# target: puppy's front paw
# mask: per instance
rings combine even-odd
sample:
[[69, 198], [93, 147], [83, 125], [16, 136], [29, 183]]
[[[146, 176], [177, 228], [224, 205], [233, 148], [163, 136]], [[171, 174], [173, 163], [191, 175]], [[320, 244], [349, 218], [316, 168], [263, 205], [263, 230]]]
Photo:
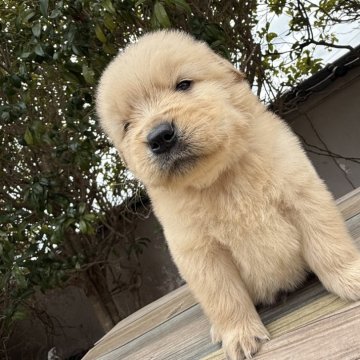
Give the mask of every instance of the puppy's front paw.
[[268, 331], [260, 321], [255, 321], [239, 324], [235, 328], [231, 328], [220, 332], [214, 327], [211, 328], [211, 334], [213, 342], [218, 342], [222, 339], [222, 346], [228, 359], [235, 360], [250, 359], [259, 349], [262, 343], [268, 341], [270, 338]]
[[355, 301], [360, 300], [360, 257], [357, 260], [334, 273], [329, 274], [326, 280], [328, 284], [328, 288], [342, 298], [348, 300]]
[[214, 325], [212, 325], [210, 331], [211, 340], [213, 344], [214, 344], [218, 343], [222, 341], [221, 333], [218, 331]]

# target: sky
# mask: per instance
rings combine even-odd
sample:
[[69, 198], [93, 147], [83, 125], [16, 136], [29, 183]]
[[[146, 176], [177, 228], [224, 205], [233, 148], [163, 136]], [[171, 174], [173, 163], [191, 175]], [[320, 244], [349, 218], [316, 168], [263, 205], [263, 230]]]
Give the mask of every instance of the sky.
[[[354, 47], [360, 44], [360, 23], [354, 23], [352, 24], [338, 24], [332, 27], [332, 32], [334, 32], [338, 39], [337, 44], [342, 45], [349, 45]], [[335, 48], [330, 52], [322, 46], [317, 46], [313, 56], [323, 59], [324, 64], [331, 63], [349, 51], [346, 49], [337, 49]], [[287, 15], [283, 14], [279, 16], [275, 16], [272, 18], [269, 31], [274, 32], [278, 34], [286, 33], [288, 28], [288, 24], [289, 18]], [[284, 36], [280, 37], [285, 41], [287, 40], [292, 42], [292, 35]], [[274, 43], [275, 42], [279, 39], [275, 39]]]
[[[295, 64], [289, 57], [289, 53], [292, 45], [296, 41], [301, 42], [301, 32], [293, 32], [289, 33], [289, 22], [292, 18], [284, 13], [277, 15], [269, 10], [267, 6], [262, 6], [258, 8], [258, 17], [259, 21], [254, 31], [255, 39], [263, 44], [265, 51], [267, 47], [267, 41], [258, 38], [257, 31], [261, 30], [268, 22], [270, 25], [268, 32], [272, 32], [278, 35], [271, 42], [276, 50], [281, 54], [279, 59], [275, 60], [274, 64], [279, 64], [283, 61], [288, 64]], [[360, 22], [353, 22], [355, 23], [338, 24], [328, 28], [329, 34], [335, 34], [338, 40], [335, 44], [355, 47], [360, 44]], [[313, 59], [321, 59], [322, 68], [333, 62], [349, 51], [348, 49], [331, 48], [319, 45], [310, 45], [305, 48], [310, 50]], [[281, 84], [287, 81], [287, 75], [281, 71], [276, 78], [272, 78], [272, 84], [281, 89]], [[269, 91], [263, 86], [259, 97], [267, 102], [271, 101], [271, 95], [269, 98]], [[319, 31], [313, 26], [312, 28], [315, 39], [318, 39]], [[314, 15], [309, 13], [310, 22], [313, 24], [315, 20]], [[305, 79], [310, 76], [303, 76], [301, 81]], [[287, 88], [282, 88], [282, 92], [287, 90]], [[313, 0], [313, 4], [320, 1]], [[253, 92], [257, 92], [256, 88], [253, 88]]]

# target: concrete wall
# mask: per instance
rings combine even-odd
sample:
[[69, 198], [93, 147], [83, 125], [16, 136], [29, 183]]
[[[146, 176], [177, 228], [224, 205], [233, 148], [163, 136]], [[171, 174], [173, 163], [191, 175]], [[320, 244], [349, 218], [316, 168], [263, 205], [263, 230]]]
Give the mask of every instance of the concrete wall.
[[[305, 102], [298, 104], [297, 109], [284, 117], [291, 126], [293, 130], [305, 140], [304, 147], [307, 151], [308, 155], [320, 176], [326, 183], [333, 195], [337, 198], [360, 186], [360, 68], [355, 68], [345, 76], [336, 80], [322, 91], [311, 95]], [[326, 154], [327, 150], [333, 154]], [[335, 154], [341, 155], [337, 158]], [[348, 158], [355, 158], [353, 161]], [[323, 153], [321, 155], [315, 153]]]

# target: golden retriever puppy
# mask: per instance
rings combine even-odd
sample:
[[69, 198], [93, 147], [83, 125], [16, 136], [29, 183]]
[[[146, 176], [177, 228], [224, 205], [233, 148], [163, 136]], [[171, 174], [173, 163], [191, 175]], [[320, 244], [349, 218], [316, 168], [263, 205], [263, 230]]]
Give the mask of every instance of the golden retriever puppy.
[[113, 60], [102, 75], [97, 94], [97, 108], [101, 124], [130, 170], [143, 182], [151, 198], [154, 210], [163, 227], [172, 256], [182, 275], [212, 323], [213, 340], [222, 342], [225, 351], [230, 359], [249, 358], [259, 349], [261, 342], [269, 339], [269, 335], [253, 304], [273, 302], [278, 292], [292, 290], [302, 282], [309, 270], [314, 271], [326, 288], [343, 298], [355, 300], [360, 298], [360, 256], [348, 233], [330, 194], [307, 158], [296, 137], [282, 120], [267, 110], [251, 91], [243, 75], [228, 62], [212, 52], [208, 46], [183, 33], [175, 31], [160, 31], [145, 35], [135, 44], [129, 46]]

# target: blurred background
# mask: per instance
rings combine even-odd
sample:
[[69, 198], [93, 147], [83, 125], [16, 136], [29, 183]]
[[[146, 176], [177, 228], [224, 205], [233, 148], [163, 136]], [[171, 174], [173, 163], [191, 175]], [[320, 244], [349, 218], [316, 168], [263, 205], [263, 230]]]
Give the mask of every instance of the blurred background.
[[120, 50], [146, 32], [166, 28], [182, 29], [203, 41], [245, 73], [254, 92], [274, 111], [284, 117], [298, 135], [318, 171], [336, 198], [360, 186], [360, 104], [359, 100], [360, 88], [360, 4], [358, 0], [258, 0], [219, 1], [185, 0], [78, 0], [70, 1], [28, 0], [22, 1], [2, 0], [0, 4], [0, 333], [0, 358], [9, 360], [32, 359], [79, 359], [102, 336], [118, 322], [141, 307], [183, 284], [170, 257], [160, 226], [154, 217], [145, 190], [125, 168], [98, 126], [94, 105], [96, 84], [103, 69]]

